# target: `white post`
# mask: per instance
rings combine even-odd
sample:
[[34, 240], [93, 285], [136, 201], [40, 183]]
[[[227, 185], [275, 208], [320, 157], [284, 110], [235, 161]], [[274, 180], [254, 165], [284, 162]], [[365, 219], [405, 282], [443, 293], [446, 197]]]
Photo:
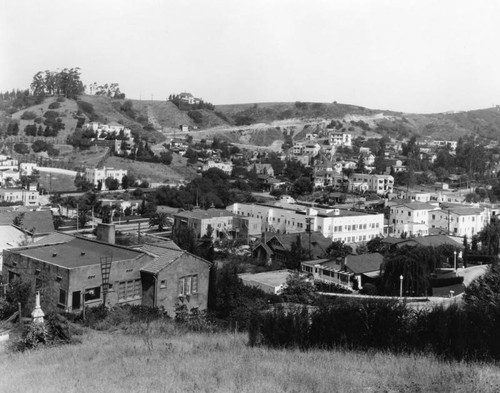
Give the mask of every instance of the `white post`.
[[44, 321], [44, 315], [45, 315], [41, 308], [40, 303], [40, 292], [37, 292], [36, 295], [35, 308], [32, 312], [31, 314], [34, 323], [43, 323]]
[[404, 296], [403, 295], [403, 275], [401, 275], [400, 278], [400, 297]]

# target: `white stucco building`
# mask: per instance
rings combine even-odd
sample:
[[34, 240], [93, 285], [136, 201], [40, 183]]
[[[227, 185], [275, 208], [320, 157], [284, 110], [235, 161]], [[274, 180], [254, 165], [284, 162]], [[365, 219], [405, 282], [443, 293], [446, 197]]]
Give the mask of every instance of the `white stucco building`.
[[228, 210], [238, 216], [254, 217], [260, 219], [263, 231], [282, 233], [299, 233], [306, 232], [310, 221], [310, 231], [318, 231], [324, 236], [335, 241], [339, 240], [348, 243], [356, 243], [365, 242], [383, 234], [384, 228], [384, 214], [369, 214], [340, 209], [327, 209], [306, 207], [301, 205], [281, 203], [272, 204], [252, 204], [236, 203], [227, 207]]
[[85, 173], [85, 178], [90, 182], [97, 186], [100, 180], [102, 183], [102, 189], [105, 189], [105, 180], [109, 177], [117, 180], [121, 184], [123, 177], [127, 175], [127, 170], [110, 168], [102, 167], [104, 168], [86, 168]]

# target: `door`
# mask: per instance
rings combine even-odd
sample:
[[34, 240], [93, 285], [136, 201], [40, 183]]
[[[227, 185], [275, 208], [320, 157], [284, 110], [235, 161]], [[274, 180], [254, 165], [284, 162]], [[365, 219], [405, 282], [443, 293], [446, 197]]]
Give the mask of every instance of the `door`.
[[72, 295], [72, 310], [79, 310], [81, 306], [81, 291], [74, 291]]

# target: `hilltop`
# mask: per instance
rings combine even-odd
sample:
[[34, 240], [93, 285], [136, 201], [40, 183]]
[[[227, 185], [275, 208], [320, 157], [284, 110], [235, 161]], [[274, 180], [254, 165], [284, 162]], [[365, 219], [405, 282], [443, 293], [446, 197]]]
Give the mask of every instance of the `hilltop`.
[[[66, 142], [85, 121], [98, 121], [104, 123], [116, 122], [130, 128], [136, 137], [160, 146], [167, 139], [185, 134], [179, 127], [188, 127], [193, 140], [220, 138], [243, 148], [280, 150], [286, 138], [291, 136], [292, 140], [302, 140], [307, 134], [324, 130], [333, 120], [337, 131], [351, 133], [354, 139], [359, 136], [367, 138], [386, 136], [401, 140], [416, 135], [422, 138], [431, 137], [436, 139], [455, 140], [462, 136], [474, 134], [488, 141], [498, 142], [500, 138], [500, 111], [495, 108], [455, 113], [409, 114], [387, 110], [377, 110], [354, 105], [337, 103], [280, 102], [225, 105], [205, 107], [176, 104], [167, 100], [133, 100], [81, 94], [75, 98], [49, 97], [42, 100], [35, 97], [23, 97], [24, 106], [14, 108], [4, 101], [0, 107], [0, 131], [11, 148], [17, 142], [23, 142], [30, 146], [37, 139], [46, 140], [52, 147], [37, 154], [44, 156], [58, 155], [68, 161], [76, 162], [81, 153], [73, 153], [73, 147]], [[186, 169], [186, 160], [176, 159], [167, 171], [161, 170], [163, 164], [153, 164], [147, 168], [150, 178], [156, 180], [161, 177], [176, 179], [184, 176], [193, 177], [194, 170]], [[95, 148], [96, 160], [80, 157], [86, 165], [117, 165], [108, 161], [106, 149]], [[34, 128], [33, 135], [27, 134], [26, 128]], [[49, 123], [49, 134], [44, 130]], [[15, 124], [17, 134], [11, 130]]]

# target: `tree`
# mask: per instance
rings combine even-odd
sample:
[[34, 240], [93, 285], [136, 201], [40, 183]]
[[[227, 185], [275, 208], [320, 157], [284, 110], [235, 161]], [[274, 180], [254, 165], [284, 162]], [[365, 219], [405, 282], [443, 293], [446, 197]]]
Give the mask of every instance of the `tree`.
[[500, 310], [500, 267], [497, 265], [491, 265], [486, 273], [482, 276], [472, 281], [465, 291], [463, 299], [468, 307], [473, 307], [481, 311], [485, 315], [490, 315], [496, 312], [498, 316], [498, 310]]
[[348, 255], [349, 255], [353, 253], [352, 247], [351, 247], [343, 242], [344, 241], [336, 240], [338, 241], [333, 241], [331, 245], [328, 247], [326, 251], [329, 256], [335, 258], [344, 258]]
[[483, 250], [486, 251], [487, 255], [492, 255], [498, 257], [500, 250], [500, 220], [493, 217], [490, 222], [483, 229], [478, 235], [481, 242]]
[[316, 300], [318, 296], [313, 282], [305, 276], [297, 272], [289, 275], [286, 281], [286, 285], [282, 291], [281, 294], [283, 301], [293, 303], [309, 304], [313, 304]]
[[13, 225], [18, 226], [16, 227], [21, 227], [23, 226], [23, 222], [25, 214], [24, 212], [16, 215], [13, 220]]
[[197, 246], [196, 243], [196, 236], [192, 228], [182, 225], [180, 225], [173, 228], [172, 239], [180, 248], [192, 253], [196, 253]]
[[305, 177], [301, 177], [295, 181], [292, 187], [292, 193], [295, 195], [301, 195], [310, 194], [313, 190], [313, 184], [309, 178]]
[[14, 149], [16, 153], [21, 154], [29, 154], [30, 150], [28, 146], [26, 144], [22, 143], [17, 143], [14, 145]]
[[310, 253], [308, 249], [304, 249], [302, 246], [300, 235], [297, 235], [296, 241], [291, 244], [290, 250], [287, 254], [286, 261], [286, 267], [291, 270], [295, 270], [299, 271], [301, 266], [301, 262], [312, 259]]
[[76, 178], [75, 176], [74, 184], [77, 189], [77, 190], [85, 192], [88, 191], [92, 190], [94, 186], [94, 184], [88, 181], [84, 176], [79, 173], [77, 173]]
[[108, 190], [117, 190], [119, 187], [120, 183], [118, 180], [111, 177], [109, 177], [105, 179], [105, 185]]
[[383, 239], [381, 237], [377, 236], [368, 241], [367, 243], [367, 247], [369, 252], [372, 253], [380, 252], [383, 250], [384, 246], [382, 242]]
[[83, 228], [88, 223], [90, 219], [88, 215], [88, 210], [85, 206], [85, 208], [80, 208], [78, 211], [77, 215], [78, 225], [79, 229]]
[[169, 218], [167, 214], [168, 213], [158, 212], [152, 216], [149, 221], [149, 227], [158, 226], [158, 231], [163, 231], [166, 226], [167, 226], [169, 222]]
[[355, 170], [356, 173], [362, 173], [360, 174], [366, 173], [366, 168], [364, 155], [362, 154], [360, 154], [358, 158], [358, 159]]

